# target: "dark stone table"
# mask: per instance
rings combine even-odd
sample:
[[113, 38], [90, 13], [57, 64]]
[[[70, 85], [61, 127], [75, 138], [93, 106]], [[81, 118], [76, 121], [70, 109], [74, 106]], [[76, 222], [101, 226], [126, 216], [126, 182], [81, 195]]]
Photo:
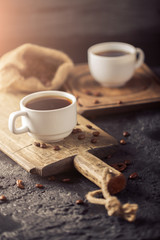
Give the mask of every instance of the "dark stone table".
[[[160, 239], [160, 179], [160, 114], [159, 107], [144, 110], [98, 117], [91, 120], [96, 124], [119, 140], [123, 138], [122, 131], [127, 131], [131, 134], [126, 139], [127, 145], [119, 145], [117, 152], [106, 162], [111, 163], [115, 161], [120, 162], [129, 159], [131, 163], [124, 172], [127, 179], [127, 186], [122, 192], [117, 195], [121, 202], [126, 202], [137, 203], [139, 207], [136, 221], [132, 223], [126, 222], [125, 220], [115, 217], [109, 217], [104, 207], [99, 205], [95, 205], [87, 202], [85, 195], [89, 191], [98, 189], [98, 187], [75, 171], [65, 174], [57, 176], [56, 181], [50, 181], [46, 178], [42, 178], [28, 173], [2, 153], [0, 153], [0, 195], [3, 194], [8, 198], [7, 202], [0, 202], [0, 239], [28, 239], [47, 239], [67, 239], [71, 240], [74, 239], [87, 240], [91, 239], [130, 240], [142, 240]], [[20, 189], [16, 187], [16, 179], [22, 179], [25, 184], [25, 189]], [[134, 172], [137, 172], [139, 177], [135, 179], [128, 179], [129, 175]], [[37, 183], [44, 184], [44, 189], [34, 188]], [[70, 178], [72, 181], [68, 184], [60, 180], [64, 178]], [[85, 204], [81, 205], [75, 203], [79, 199], [83, 199]]]

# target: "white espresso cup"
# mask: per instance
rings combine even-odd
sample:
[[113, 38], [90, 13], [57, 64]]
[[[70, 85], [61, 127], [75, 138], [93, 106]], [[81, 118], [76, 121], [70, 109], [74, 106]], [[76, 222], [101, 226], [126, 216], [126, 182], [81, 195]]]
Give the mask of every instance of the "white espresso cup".
[[144, 60], [144, 54], [143, 50], [139, 48], [135, 48], [135, 47], [129, 44], [120, 42], [104, 42], [106, 43], [101, 43], [91, 46], [88, 50], [88, 63], [91, 74], [95, 80], [101, 84], [102, 86], [109, 87], [120, 87], [127, 83], [126, 82], [130, 80], [134, 74], [135, 70], [141, 66], [143, 64]]
[[[77, 123], [76, 99], [73, 95], [62, 91], [39, 91], [41, 92], [36, 92], [28, 95], [23, 98], [20, 102], [20, 111], [12, 112], [9, 117], [9, 129], [12, 133], [17, 134], [21, 134], [26, 132], [35, 139], [45, 142], [56, 142], [61, 140], [70, 135], [70, 134]], [[68, 105], [64, 107], [60, 107], [56, 109], [45, 110], [41, 110], [31, 109], [29, 104], [36, 101], [40, 100], [45, 101], [42, 99], [47, 99], [50, 98], [60, 98], [64, 100], [68, 101]], [[16, 119], [21, 115], [22, 126], [17, 129], [15, 125]]]

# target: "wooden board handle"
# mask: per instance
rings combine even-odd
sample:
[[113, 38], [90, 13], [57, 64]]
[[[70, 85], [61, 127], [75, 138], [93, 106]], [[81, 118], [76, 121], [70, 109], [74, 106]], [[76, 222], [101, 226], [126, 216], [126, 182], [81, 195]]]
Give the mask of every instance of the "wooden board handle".
[[106, 184], [108, 184], [108, 189], [111, 194], [115, 194], [121, 191], [125, 188], [126, 182], [125, 176], [117, 170], [113, 168], [98, 158], [88, 152], [84, 152], [79, 155], [77, 155], [74, 159], [74, 165], [75, 167], [80, 173], [93, 182], [98, 186], [101, 188], [102, 178], [102, 173], [104, 168], [108, 167], [111, 174], [112, 173], [113, 174], [113, 178], [110, 179], [108, 183], [106, 178]]

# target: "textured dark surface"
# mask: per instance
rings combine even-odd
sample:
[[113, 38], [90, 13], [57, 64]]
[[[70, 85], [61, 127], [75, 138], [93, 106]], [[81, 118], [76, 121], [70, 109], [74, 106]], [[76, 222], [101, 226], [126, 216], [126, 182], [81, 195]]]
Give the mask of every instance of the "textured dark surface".
[[[41, 177], [29, 174], [2, 153], [0, 153], [0, 194], [4, 194], [7, 197], [8, 201], [4, 203], [0, 203], [0, 239], [61, 239], [78, 239], [82, 240], [95, 239], [143, 240], [160, 239], [160, 207], [159, 209], [160, 201], [160, 137], [160, 115], [159, 108], [128, 113], [99, 117], [91, 120], [119, 140], [123, 138], [122, 131], [128, 131], [131, 135], [126, 138], [127, 144], [119, 147], [116, 153], [106, 162], [120, 162], [126, 159], [130, 159], [131, 163], [124, 172], [127, 178], [133, 172], [138, 172], [139, 178], [135, 179], [128, 179], [126, 189], [117, 195], [122, 202], [131, 202], [139, 204], [139, 208], [136, 221], [133, 223], [129, 223], [121, 219], [114, 217], [109, 218], [103, 206], [95, 205], [88, 203], [85, 199], [85, 194], [90, 191], [98, 188], [95, 185], [75, 171], [58, 177], [55, 181], [51, 182], [47, 179], [42, 179]], [[24, 190], [17, 188], [16, 183], [16, 179], [22, 179], [26, 185]], [[62, 177], [71, 177], [72, 183], [65, 183], [61, 182]], [[84, 205], [78, 205], [75, 203], [77, 199], [84, 199]], [[35, 188], [35, 183], [40, 183], [44, 185], [44, 189]]]

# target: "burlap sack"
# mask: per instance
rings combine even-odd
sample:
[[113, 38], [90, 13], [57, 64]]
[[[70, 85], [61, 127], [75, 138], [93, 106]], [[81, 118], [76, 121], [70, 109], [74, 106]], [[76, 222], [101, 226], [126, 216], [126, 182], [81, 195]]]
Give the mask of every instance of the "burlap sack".
[[25, 44], [7, 53], [0, 58], [0, 91], [4, 90], [8, 91], [31, 92], [40, 91], [45, 90], [58, 89], [62, 86], [66, 79], [69, 73], [73, 67], [73, 63], [71, 59], [64, 53], [60, 51], [39, 46], [31, 44]]

